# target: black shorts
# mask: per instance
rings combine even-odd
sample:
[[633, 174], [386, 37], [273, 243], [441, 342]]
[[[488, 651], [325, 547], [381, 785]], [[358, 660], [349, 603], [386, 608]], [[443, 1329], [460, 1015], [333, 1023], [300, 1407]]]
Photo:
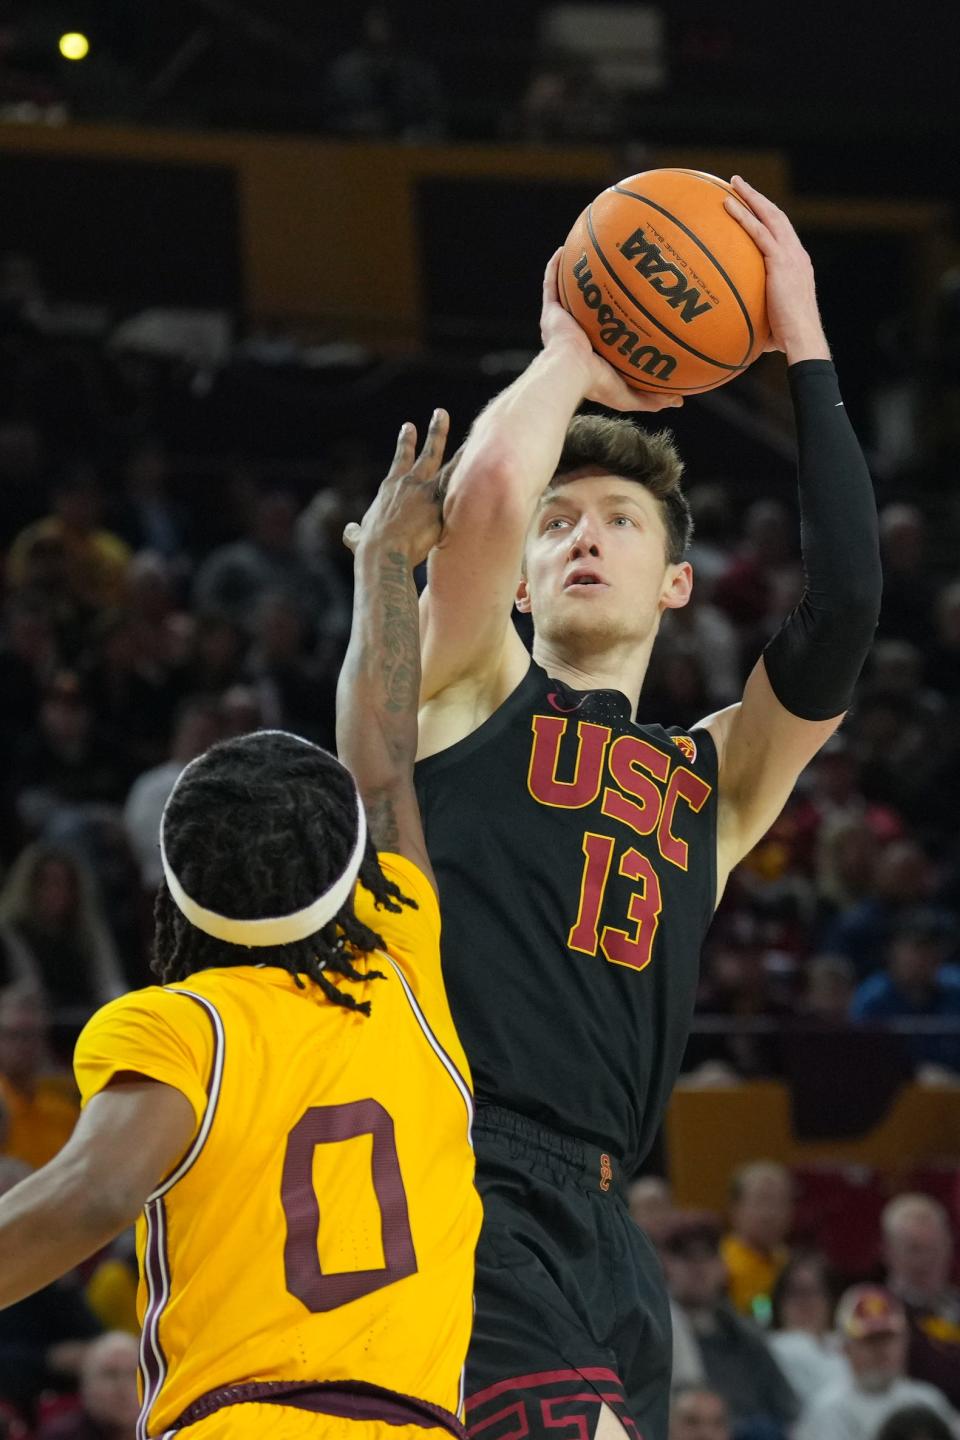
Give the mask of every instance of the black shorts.
[[599, 1149], [542, 1127], [511, 1111], [480, 1104], [474, 1129], [478, 1185], [486, 1212], [477, 1253], [475, 1326], [467, 1363], [466, 1425], [474, 1440], [590, 1440], [604, 1402], [615, 1412], [634, 1440], [667, 1440], [672, 1350], [670, 1312], [660, 1261], [650, 1241], [629, 1217], [620, 1165]]

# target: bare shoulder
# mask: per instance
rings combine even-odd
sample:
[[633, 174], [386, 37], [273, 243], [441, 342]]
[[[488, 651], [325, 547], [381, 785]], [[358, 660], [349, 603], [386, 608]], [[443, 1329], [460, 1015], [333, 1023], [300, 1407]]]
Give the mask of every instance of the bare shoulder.
[[530, 665], [530, 656], [511, 623], [497, 666], [487, 673], [468, 674], [421, 701], [419, 716], [419, 741], [417, 759], [422, 760], [448, 749], [474, 732], [497, 710], [522, 681]]

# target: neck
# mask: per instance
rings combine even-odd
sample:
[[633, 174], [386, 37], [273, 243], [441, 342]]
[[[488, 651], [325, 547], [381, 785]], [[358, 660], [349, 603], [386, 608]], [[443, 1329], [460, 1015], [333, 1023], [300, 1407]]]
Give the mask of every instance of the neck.
[[562, 647], [534, 635], [533, 658], [550, 676], [563, 681], [576, 690], [614, 689], [626, 696], [630, 704], [631, 714], [635, 714], [655, 637], [654, 633], [640, 644], [634, 639], [613, 642], [603, 651], [585, 647], [583, 653], [568, 643]]

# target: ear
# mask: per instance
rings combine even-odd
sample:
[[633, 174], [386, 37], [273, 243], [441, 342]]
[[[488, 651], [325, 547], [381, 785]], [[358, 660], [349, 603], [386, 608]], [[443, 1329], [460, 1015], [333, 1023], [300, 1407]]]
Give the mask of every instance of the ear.
[[691, 565], [686, 561], [673, 565], [668, 565], [660, 598], [660, 604], [662, 609], [679, 609], [685, 607], [690, 600], [693, 586], [693, 574]]
[[526, 577], [522, 577], [519, 582], [515, 596], [515, 602], [517, 610], [521, 613], [528, 614], [531, 612], [531, 600], [528, 583]]

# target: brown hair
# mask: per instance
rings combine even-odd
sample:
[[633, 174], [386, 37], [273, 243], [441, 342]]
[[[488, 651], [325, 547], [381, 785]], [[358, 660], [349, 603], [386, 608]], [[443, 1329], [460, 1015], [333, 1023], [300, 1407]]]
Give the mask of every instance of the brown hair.
[[681, 561], [692, 539], [693, 523], [689, 507], [680, 487], [684, 466], [676, 450], [672, 432], [665, 430], [652, 433], [641, 429], [628, 419], [591, 415], [576, 415], [570, 422], [551, 487], [561, 483], [572, 473], [585, 467], [596, 467], [622, 478], [642, 484], [660, 503], [667, 534], [666, 552], [668, 563], [675, 564]]

